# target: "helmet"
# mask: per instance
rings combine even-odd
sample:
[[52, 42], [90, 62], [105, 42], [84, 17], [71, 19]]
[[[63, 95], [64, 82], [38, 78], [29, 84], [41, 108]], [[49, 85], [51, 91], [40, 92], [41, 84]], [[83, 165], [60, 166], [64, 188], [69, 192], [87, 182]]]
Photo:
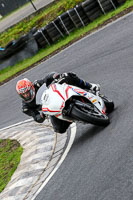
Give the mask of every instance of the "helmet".
[[35, 89], [31, 81], [26, 78], [23, 79], [18, 81], [16, 85], [16, 89], [18, 94], [19, 94], [22, 99], [24, 99], [25, 102], [30, 102], [34, 99], [35, 95]]
[[59, 73], [55, 72], [51, 72], [45, 77], [46, 83], [47, 88], [54, 80], [60, 76]]

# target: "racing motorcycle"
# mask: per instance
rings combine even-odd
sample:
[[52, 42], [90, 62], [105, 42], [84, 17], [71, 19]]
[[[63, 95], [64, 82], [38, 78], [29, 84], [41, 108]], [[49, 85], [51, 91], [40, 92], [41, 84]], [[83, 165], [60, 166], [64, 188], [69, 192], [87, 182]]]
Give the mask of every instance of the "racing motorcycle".
[[91, 92], [93, 91], [87, 91], [82, 89], [75, 86], [69, 85], [65, 83], [64, 84], [54, 83], [56, 84], [51, 84], [49, 88], [48, 87], [47, 89], [45, 84], [42, 85], [38, 91], [36, 97], [36, 104], [41, 105], [42, 110], [45, 115], [49, 115], [54, 116], [62, 120], [68, 121], [71, 122], [78, 121], [86, 123], [89, 123], [101, 126], [105, 126], [109, 124], [110, 122], [108, 115], [114, 108], [114, 104], [112, 100], [108, 99], [106, 96], [102, 95], [98, 92], [95, 94]]

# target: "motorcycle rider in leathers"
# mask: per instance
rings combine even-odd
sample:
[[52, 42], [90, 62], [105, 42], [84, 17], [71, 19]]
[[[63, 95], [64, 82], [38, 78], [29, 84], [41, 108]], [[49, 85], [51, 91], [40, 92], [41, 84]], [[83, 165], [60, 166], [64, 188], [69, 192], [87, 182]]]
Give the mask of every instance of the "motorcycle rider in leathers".
[[[34, 81], [33, 83], [26, 78], [23, 79], [18, 81], [16, 85], [16, 88], [17, 92], [22, 99], [22, 112], [28, 115], [28, 116], [32, 116], [35, 121], [39, 123], [45, 122], [44, 121], [46, 117], [41, 111], [41, 108], [39, 112], [38, 110], [40, 106], [36, 104], [36, 99], [35, 97], [38, 90], [41, 86], [45, 83], [48, 88], [51, 84], [56, 83], [62, 84], [65, 83], [82, 88], [82, 89], [91, 90], [95, 92], [100, 90], [100, 88], [99, 84], [95, 84], [89, 83], [79, 78], [76, 74], [72, 72], [59, 74], [60, 73], [55, 72], [51, 72], [43, 79]], [[66, 121], [61, 120], [57, 118], [54, 116], [50, 116], [53, 127], [55, 132], [64, 133], [67, 129], [71, 123]]]

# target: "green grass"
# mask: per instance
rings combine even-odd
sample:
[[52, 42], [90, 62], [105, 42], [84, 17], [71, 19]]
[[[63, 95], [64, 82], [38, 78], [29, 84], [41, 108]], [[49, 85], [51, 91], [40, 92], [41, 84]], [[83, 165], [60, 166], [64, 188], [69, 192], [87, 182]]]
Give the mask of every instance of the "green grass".
[[27, 33], [34, 27], [36, 27], [38, 29], [44, 26], [50, 22], [62, 13], [69, 9], [69, 8], [73, 8], [76, 5], [83, 1], [84, 0], [56, 0], [51, 6], [45, 9], [42, 9], [42, 10], [35, 13], [29, 17], [26, 18], [20, 22], [16, 25], [10, 28], [6, 31], [0, 34], [0, 46], [4, 47], [8, 42], [12, 40], [17, 39], [22, 35]]
[[[123, 11], [128, 8], [132, 6], [133, 6], [133, 0], [127, 0], [124, 4], [115, 10], [111, 12], [110, 12], [106, 15], [104, 15], [94, 21], [87, 26], [74, 31], [70, 35], [65, 37], [65, 38], [60, 39], [57, 43], [44, 49], [41, 49], [34, 57], [30, 58], [27, 59], [11, 67], [7, 67], [7, 68], [0, 71], [0, 83], [11, 77], [17, 73], [29, 67], [35, 63], [46, 57], [59, 49], [64, 47], [70, 43], [73, 42], [82, 36], [83, 36], [88, 33], [88, 32], [93, 31], [98, 27], [100, 26], [110, 19]], [[61, 0], [62, 3], [63, 0]], [[50, 9], [49, 7], [48, 9]]]
[[21, 153], [22, 155], [23, 150], [19, 143], [15, 140], [11, 140], [7, 139], [5, 140], [0, 140], [0, 192], [2, 192], [2, 191], [10, 180], [20, 161]]

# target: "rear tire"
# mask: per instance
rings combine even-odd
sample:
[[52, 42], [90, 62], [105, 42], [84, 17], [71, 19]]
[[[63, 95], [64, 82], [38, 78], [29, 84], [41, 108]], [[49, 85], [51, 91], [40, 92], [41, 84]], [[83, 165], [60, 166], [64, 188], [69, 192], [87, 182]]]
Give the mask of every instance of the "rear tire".
[[106, 111], [107, 113], [111, 113], [114, 109], [114, 102], [106, 97], [107, 96], [101, 96], [101, 97], [103, 100], [105, 104], [107, 110]]
[[88, 109], [83, 107], [87, 106], [87, 104], [85, 103], [80, 102], [80, 106], [74, 105], [71, 111], [71, 117], [77, 120], [82, 121], [88, 123], [95, 124], [93, 125], [105, 126], [109, 124], [110, 122], [109, 117], [105, 115], [100, 113], [96, 107], [92, 104], [88, 104], [92, 107], [91, 108], [90, 110], [88, 105]]

